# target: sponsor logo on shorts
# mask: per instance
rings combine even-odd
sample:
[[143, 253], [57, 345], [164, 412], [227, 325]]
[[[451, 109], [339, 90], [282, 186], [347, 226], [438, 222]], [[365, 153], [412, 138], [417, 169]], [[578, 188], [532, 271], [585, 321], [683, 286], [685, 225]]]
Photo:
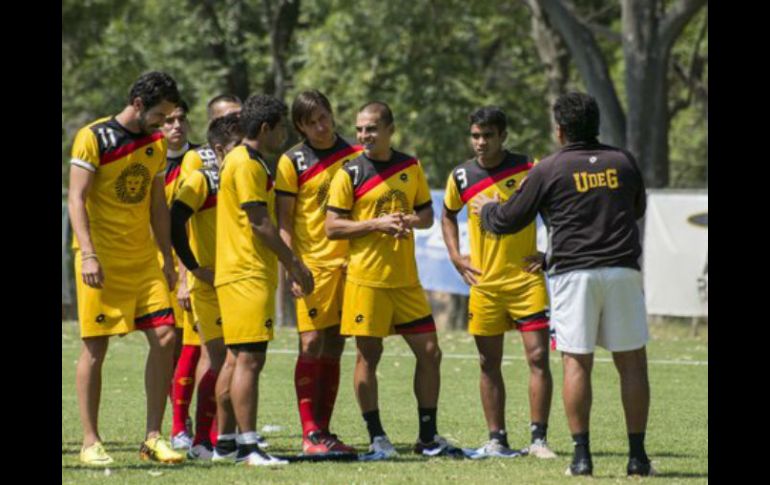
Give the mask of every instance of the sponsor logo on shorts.
[[152, 156], [154, 152], [154, 149], [152, 147], [148, 147], [145, 152], [147, 156]]
[[364, 318], [365, 317], [361, 314], [358, 314], [355, 318], [355, 322], [358, 323], [359, 323], [363, 322]]
[[309, 310], [309, 317], [311, 318], [315, 318], [317, 315], [317, 309], [315, 308], [313, 308]]
[[220, 316], [219, 318], [217, 318], [215, 323], [217, 324], [215, 325], [221, 326], [222, 324], [222, 320]]
[[97, 316], [95, 320], [97, 324], [98, 323], [104, 323], [106, 319], [106, 316], [102, 313]]
[[272, 328], [273, 323], [272, 319], [268, 319], [265, 323], [265, 327], [269, 329]]
[[407, 182], [408, 180], [408, 175], [406, 173], [402, 173], [400, 177], [400, 180], [404, 182]]

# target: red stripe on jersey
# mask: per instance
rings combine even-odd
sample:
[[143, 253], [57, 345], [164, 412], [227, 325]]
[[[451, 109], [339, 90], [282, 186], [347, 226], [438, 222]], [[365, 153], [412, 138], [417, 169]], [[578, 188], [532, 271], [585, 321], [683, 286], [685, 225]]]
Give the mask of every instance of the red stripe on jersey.
[[358, 199], [373, 189], [381, 183], [385, 181], [399, 172], [406, 169], [411, 166], [417, 164], [417, 159], [411, 158], [390, 167], [365, 182], [354, 191], [354, 199]]
[[352, 145], [354, 146], [349, 146], [334, 153], [321, 160], [300, 175], [298, 179], [298, 186], [302, 186], [302, 185], [328, 168], [338, 161], [347, 156], [354, 153], [363, 151], [363, 147], [359, 145]]
[[166, 173], [165, 180], [165, 185], [168, 185], [172, 183], [179, 177], [181, 170], [181, 165], [177, 165], [177, 166], [171, 168], [171, 170]]
[[272, 178], [268, 175], [267, 180], [266, 187], [266, 191], [269, 192], [272, 188], [274, 184], [274, 182]]
[[163, 138], [163, 134], [160, 132], [156, 132], [151, 135], [137, 140], [129, 144], [120, 147], [113, 151], [103, 154], [100, 160], [100, 164], [103, 165], [113, 162], [141, 148]]
[[216, 207], [217, 203], [217, 194], [213, 194], [208, 196], [202, 205], [199, 209], [199, 211], [202, 211], [209, 208]]
[[513, 175], [532, 168], [534, 164], [530, 163], [527, 163], [522, 165], [516, 166], [502, 171], [496, 174], [483, 179], [475, 184], [471, 186], [461, 193], [461, 198], [464, 203], [467, 203], [472, 197], [497, 182]]

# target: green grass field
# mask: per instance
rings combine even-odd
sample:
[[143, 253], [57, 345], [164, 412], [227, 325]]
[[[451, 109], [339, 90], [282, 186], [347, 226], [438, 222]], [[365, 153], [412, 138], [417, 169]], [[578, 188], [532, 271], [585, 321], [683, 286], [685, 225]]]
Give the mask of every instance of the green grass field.
[[[591, 429], [591, 446], [594, 457], [594, 478], [582, 479], [563, 476], [572, 448], [561, 399], [561, 364], [556, 353], [551, 356], [555, 387], [548, 438], [559, 459], [542, 461], [531, 457], [479, 460], [424, 459], [409, 452], [417, 434], [416, 402], [412, 393], [413, 359], [401, 338], [388, 338], [379, 373], [381, 415], [384, 427], [401, 454], [397, 460], [373, 463], [300, 463], [277, 469], [249, 469], [232, 465], [188, 462], [178, 466], [153, 464], [139, 461], [138, 448], [143, 436], [145, 410], [144, 405], [143, 374], [146, 344], [141, 333], [112, 339], [104, 369], [100, 429], [107, 449], [117, 461], [107, 470], [81, 467], [78, 460], [81, 436], [75, 391], [75, 368], [80, 342], [76, 323], [62, 323], [62, 484], [216, 484], [281, 483], [312, 484], [459, 483], [463, 484], [516, 483], [629, 483], [625, 473], [627, 446], [617, 375], [608, 353], [600, 349], [594, 369], [594, 398]], [[689, 337], [685, 325], [651, 326], [653, 338], [648, 347], [652, 400], [646, 447], [660, 476], [632, 481], [663, 483], [708, 483], [708, 364], [707, 328], [696, 338]], [[478, 366], [471, 337], [462, 332], [441, 332], [439, 338], [444, 354], [438, 424], [440, 433], [462, 447], [477, 447], [487, 438], [478, 389]], [[258, 426], [277, 425], [282, 430], [264, 434], [271, 444], [270, 451], [281, 454], [294, 454], [300, 452], [301, 436], [293, 383], [296, 348], [296, 331], [279, 328], [268, 352], [268, 361], [261, 378]], [[504, 367], [508, 397], [506, 417], [512, 447], [524, 447], [528, 441], [527, 369], [518, 335], [514, 331], [507, 340]], [[342, 439], [363, 451], [369, 439], [352, 390], [353, 346], [349, 340], [343, 360], [340, 391], [331, 427]], [[170, 406], [166, 409], [164, 432], [170, 431]]]

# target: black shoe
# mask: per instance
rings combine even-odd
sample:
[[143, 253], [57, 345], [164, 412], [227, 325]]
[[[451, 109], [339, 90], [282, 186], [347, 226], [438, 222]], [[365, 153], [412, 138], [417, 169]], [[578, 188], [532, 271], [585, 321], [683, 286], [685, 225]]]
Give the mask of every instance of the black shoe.
[[649, 460], [646, 462], [641, 461], [639, 458], [630, 458], [627, 465], [627, 475], [630, 476], [634, 475], [645, 476], [652, 476], [656, 473]]
[[574, 458], [568, 469], [566, 470], [565, 474], [569, 476], [577, 476], [584, 475], [591, 476], [593, 471], [593, 465], [590, 457], [586, 458], [578, 459]]

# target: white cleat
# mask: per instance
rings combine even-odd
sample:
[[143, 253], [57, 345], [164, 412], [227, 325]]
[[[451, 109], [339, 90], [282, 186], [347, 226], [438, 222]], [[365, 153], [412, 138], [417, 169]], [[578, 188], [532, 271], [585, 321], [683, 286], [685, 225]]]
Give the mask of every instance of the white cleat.
[[376, 436], [369, 448], [369, 452], [359, 455], [359, 461], [377, 461], [386, 460], [398, 456], [398, 453], [395, 448], [389, 440], [388, 437], [383, 435], [384, 436]]

